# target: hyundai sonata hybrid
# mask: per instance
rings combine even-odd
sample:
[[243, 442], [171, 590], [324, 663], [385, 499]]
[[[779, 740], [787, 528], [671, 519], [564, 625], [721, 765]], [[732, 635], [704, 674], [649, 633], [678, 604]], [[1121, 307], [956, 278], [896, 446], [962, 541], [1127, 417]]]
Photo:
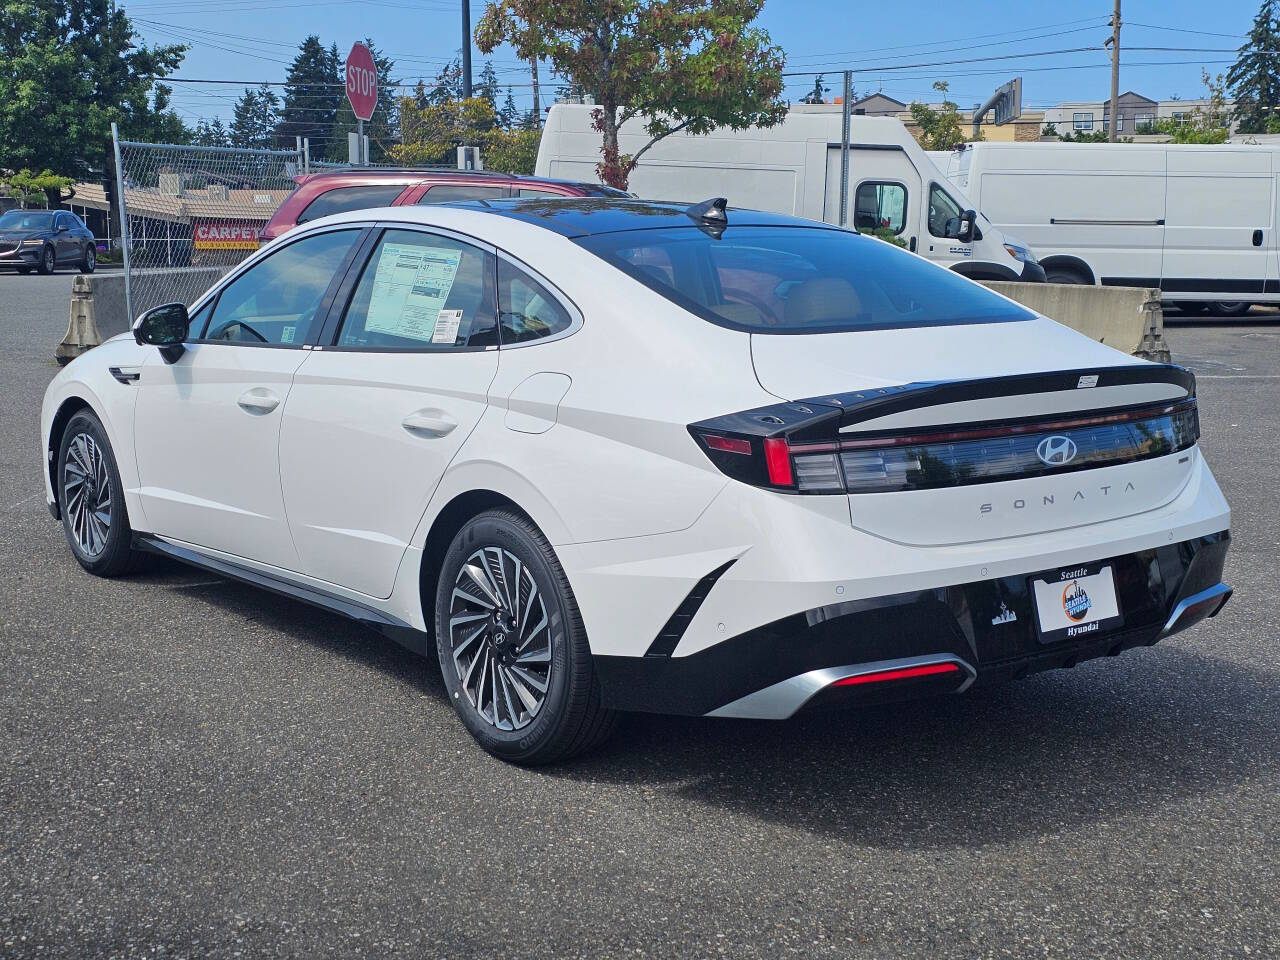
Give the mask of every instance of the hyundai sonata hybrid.
[[98, 576], [120, 575], [150, 551], [337, 611], [438, 658], [448, 696], [465, 726], [494, 755], [523, 764], [556, 761], [600, 742], [620, 710], [781, 720], [803, 709], [949, 693], [1151, 644], [1218, 612], [1231, 593], [1222, 580], [1230, 510], [1200, 452], [1195, 379], [1187, 370], [1126, 356], [890, 244], [821, 223], [727, 207], [588, 198], [512, 200], [354, 211], [306, 224], [254, 254], [192, 305], [168, 304], [141, 315], [133, 329], [70, 363], [49, 385], [41, 420], [47, 502], [79, 564]]

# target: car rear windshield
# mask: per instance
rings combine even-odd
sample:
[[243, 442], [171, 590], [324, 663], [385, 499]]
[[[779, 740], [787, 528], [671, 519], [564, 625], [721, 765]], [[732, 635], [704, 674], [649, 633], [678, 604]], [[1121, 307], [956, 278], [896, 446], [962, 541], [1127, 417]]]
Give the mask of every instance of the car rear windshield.
[[403, 183], [390, 184], [342, 187], [335, 188], [322, 193], [311, 202], [297, 218], [297, 223], [302, 224], [330, 215], [354, 210], [391, 205], [407, 186]]
[[729, 227], [721, 232], [692, 225], [685, 227], [607, 233], [579, 238], [576, 242], [670, 300], [710, 322], [755, 333], [786, 334], [840, 332], [887, 328], [1019, 321], [1033, 318], [1030, 312], [948, 270], [886, 242], [844, 230], [798, 227]]

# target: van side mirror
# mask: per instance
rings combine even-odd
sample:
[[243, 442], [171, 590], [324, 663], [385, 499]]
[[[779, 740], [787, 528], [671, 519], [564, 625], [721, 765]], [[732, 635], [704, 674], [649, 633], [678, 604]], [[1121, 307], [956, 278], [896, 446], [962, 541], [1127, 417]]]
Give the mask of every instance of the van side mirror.
[[132, 329], [137, 344], [157, 346], [166, 361], [172, 363], [182, 355], [190, 321], [186, 306], [179, 301], [154, 307], [141, 314], [135, 322]]
[[976, 238], [977, 234], [977, 215], [976, 210], [970, 209], [964, 211], [961, 216], [957, 238], [960, 242], [969, 243], [973, 242]]

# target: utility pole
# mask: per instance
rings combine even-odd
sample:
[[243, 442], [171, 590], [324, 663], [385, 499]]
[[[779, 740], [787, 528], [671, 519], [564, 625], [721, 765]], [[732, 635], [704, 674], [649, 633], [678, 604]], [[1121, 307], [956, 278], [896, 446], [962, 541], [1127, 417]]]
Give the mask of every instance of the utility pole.
[[471, 38], [469, 0], [462, 0], [461, 4], [462, 20], [462, 38], [461, 59], [463, 91], [463, 99], [470, 99], [472, 95], [471, 46]]
[[537, 129], [541, 127], [541, 113], [539, 83], [537, 56], [534, 56], [531, 60], [532, 92], [533, 102], [533, 111], [534, 121]]
[[1108, 142], [1116, 142], [1117, 138], [1119, 79], [1120, 40], [1121, 20], [1121, 0], [1115, 0], [1113, 16], [1111, 20], [1112, 34], [1109, 42], [1111, 49], [1111, 82], [1110, 115], [1108, 126]]

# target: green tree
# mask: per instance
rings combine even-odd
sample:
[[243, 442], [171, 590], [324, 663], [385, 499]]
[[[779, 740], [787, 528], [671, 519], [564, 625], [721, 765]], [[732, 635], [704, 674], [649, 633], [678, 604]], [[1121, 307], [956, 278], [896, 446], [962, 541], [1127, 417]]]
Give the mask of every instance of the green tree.
[[[602, 142], [598, 174], [603, 182], [623, 189], [643, 154], [665, 137], [682, 130], [701, 135], [722, 126], [734, 129], [775, 125], [786, 116], [787, 104], [782, 100], [784, 55], [763, 29], [753, 26], [764, 0], [613, 0], [606, 4], [591, 0], [490, 0], [476, 29], [476, 43], [486, 54], [508, 41], [523, 61], [538, 58], [550, 61], [555, 73], [582, 87], [598, 104], [593, 117]], [[620, 152], [618, 129], [631, 118], [643, 119], [648, 141], [630, 155]]]
[[498, 95], [498, 82], [491, 60], [486, 60], [481, 73], [480, 81], [474, 89], [473, 95], [485, 99], [494, 107], [495, 111], [499, 110], [497, 101]]
[[215, 117], [211, 122], [201, 118], [198, 122], [191, 139], [192, 144], [204, 146], [216, 146], [220, 147], [230, 145], [230, 135], [220, 118]]
[[23, 206], [49, 206], [48, 199], [51, 195], [60, 195], [72, 188], [73, 182], [71, 178], [57, 175], [46, 169], [37, 174], [27, 168], [0, 178], [0, 183], [6, 187], [9, 195], [18, 199]]
[[431, 87], [424, 90], [424, 94], [419, 100], [422, 105], [429, 104], [439, 105], [451, 101], [457, 101], [462, 99], [463, 86], [460, 59], [455, 56], [452, 60], [445, 64], [437, 74]]
[[272, 146], [279, 121], [280, 99], [270, 87], [264, 84], [257, 89], [246, 88], [240, 99], [235, 103], [230, 131], [230, 139], [233, 146], [245, 148], [268, 148]]
[[[397, 86], [390, 75], [396, 64], [381, 52], [367, 37], [364, 41], [373, 56], [376, 69], [378, 89], [377, 101], [371, 120], [364, 125], [364, 131], [370, 141], [370, 161], [376, 163], [385, 160], [392, 145], [397, 141], [399, 132], [399, 96]], [[330, 160], [346, 161], [349, 155], [347, 134], [358, 130], [358, 123], [345, 94], [341, 92], [341, 102], [329, 134], [328, 156]], [[313, 145], [311, 154], [316, 157], [321, 152]]]
[[967, 141], [958, 112], [958, 105], [948, 98], [949, 84], [945, 81], [937, 81], [931, 86], [942, 95], [941, 109], [935, 109], [923, 103], [913, 102], [910, 106], [911, 115], [920, 132], [918, 139], [920, 143], [926, 150], [949, 151]]
[[514, 129], [520, 125], [522, 116], [514, 100], [512, 88], [508, 87], [504, 101], [499, 113], [499, 123], [505, 129]]
[[1234, 113], [1242, 133], [1259, 133], [1267, 131], [1269, 121], [1280, 107], [1280, 73], [1277, 68], [1276, 50], [1280, 50], [1280, 23], [1277, 19], [1276, 0], [1263, 0], [1245, 44], [1240, 47], [1237, 60], [1226, 73], [1226, 85], [1235, 101]]
[[[1223, 143], [1229, 138], [1230, 132], [1225, 79], [1221, 74], [1214, 78], [1202, 69], [1202, 81], [1206, 87], [1208, 104], [1207, 108], [1195, 107], [1182, 122], [1169, 118], [1157, 122], [1155, 131], [1169, 135], [1173, 143], [1217, 144]], [[1266, 130], [1265, 122], [1262, 129]]]
[[323, 143], [333, 129], [344, 94], [341, 77], [341, 67], [336, 46], [326, 49], [315, 34], [305, 38], [287, 71], [281, 112], [276, 139], [281, 147], [292, 148], [298, 137], [307, 138], [318, 144]]
[[456, 148], [462, 144], [479, 145], [485, 169], [532, 175], [541, 134], [540, 130], [504, 129], [499, 125], [499, 115], [483, 97], [434, 103], [420, 104], [416, 97], [404, 97], [399, 106], [404, 141], [391, 147], [387, 154], [393, 161], [406, 165], [452, 165], [456, 160]]
[[[111, 176], [110, 123], [118, 122], [122, 137], [141, 140], [184, 140], [186, 131], [169, 102], [170, 89], [156, 82], [176, 70], [186, 49], [182, 45], [147, 47], [138, 38], [128, 17], [106, 0], [11, 0], [0, 5], [0, 168], [42, 170], [75, 180]], [[52, 207], [62, 202], [61, 192], [51, 187], [46, 197]]]
[[813, 89], [803, 97], [799, 102], [807, 104], [820, 104], [825, 103], [825, 97], [827, 92], [829, 92], [829, 88], [824, 82], [824, 77], [820, 75], [815, 78]]

